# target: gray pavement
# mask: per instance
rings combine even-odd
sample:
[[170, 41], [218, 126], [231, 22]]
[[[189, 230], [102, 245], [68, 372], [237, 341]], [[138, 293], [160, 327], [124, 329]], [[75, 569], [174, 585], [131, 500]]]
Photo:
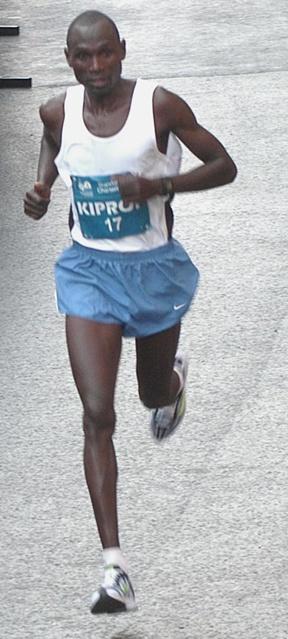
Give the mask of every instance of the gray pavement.
[[[129, 45], [125, 76], [153, 77], [188, 100], [200, 122], [222, 140], [239, 167], [237, 182], [216, 191], [176, 197], [176, 233], [201, 271], [201, 285], [192, 310], [183, 325], [182, 345], [190, 351], [188, 406], [186, 421], [172, 440], [156, 447], [149, 437], [148, 414], [137, 399], [133, 340], [124, 343], [117, 395], [118, 428], [115, 440], [120, 468], [119, 505], [123, 550], [127, 553], [140, 608], [134, 615], [101, 619], [91, 617], [88, 608], [90, 594], [101, 578], [101, 554], [82, 472], [81, 408], [69, 371], [62, 321], [54, 307], [53, 262], [68, 240], [66, 191], [59, 181], [56, 185], [50, 213], [38, 224], [22, 215], [22, 194], [34, 183], [41, 127], [36, 110], [39, 104], [74, 81], [62, 56], [67, 25], [75, 15], [91, 5], [76, 1], [11, 2], [0, 9], [1, 23], [19, 21], [21, 38], [0, 39], [2, 74], [33, 75], [33, 90], [0, 91], [1, 122], [0, 289], [1, 313], [0, 357], [2, 366], [0, 398], [1, 424], [0, 453], [2, 507], [0, 573], [0, 636], [6, 639], [226, 639], [284, 639], [288, 637], [287, 489], [287, 397], [288, 313], [287, 188], [287, 5], [284, 0], [218, 1], [149, 2], [128, 0], [103, 2], [100, 7], [116, 20]], [[185, 152], [184, 169], [196, 161]]]

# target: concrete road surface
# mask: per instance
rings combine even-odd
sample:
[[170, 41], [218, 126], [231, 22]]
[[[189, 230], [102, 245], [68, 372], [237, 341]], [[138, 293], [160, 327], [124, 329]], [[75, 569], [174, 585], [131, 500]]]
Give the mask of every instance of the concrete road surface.
[[[1, 208], [0, 234], [1, 364], [1, 538], [0, 637], [6, 639], [279, 639], [288, 638], [287, 482], [287, 398], [288, 312], [287, 133], [287, 0], [194, 0], [190, 2], [110, 0], [95, 6], [113, 16], [127, 42], [128, 54], [124, 69], [126, 77], [150, 77], [185, 97], [201, 123], [221, 139], [238, 165], [239, 175], [233, 186], [175, 198], [176, 233], [201, 271], [201, 284], [193, 308], [183, 324], [182, 347], [190, 351], [190, 363], [187, 416], [181, 428], [169, 442], [157, 447], [149, 437], [149, 415], [137, 399], [133, 340], [124, 342], [117, 394], [118, 429], [115, 439], [120, 469], [119, 506], [122, 548], [127, 555], [139, 605], [137, 614], [98, 619], [89, 614], [90, 595], [101, 579], [101, 553], [82, 471], [81, 408], [68, 366], [62, 319], [56, 313], [54, 302], [53, 262], [69, 239], [67, 224], [67, 195], [60, 181], [55, 187], [53, 203], [47, 217], [37, 224], [22, 214], [22, 196], [34, 183], [41, 130], [37, 109], [40, 103], [74, 82], [63, 56], [66, 29], [74, 16], [94, 3], [41, 0], [37, 2], [12, 0], [0, 8], [1, 24], [20, 24], [19, 38], [0, 38], [1, 75], [33, 75], [33, 90], [0, 90]], [[198, 163], [185, 152], [183, 169]]]

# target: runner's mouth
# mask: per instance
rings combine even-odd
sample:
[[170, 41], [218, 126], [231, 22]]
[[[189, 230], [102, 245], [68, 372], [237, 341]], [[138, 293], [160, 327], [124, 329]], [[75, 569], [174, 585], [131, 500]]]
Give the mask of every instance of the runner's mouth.
[[88, 78], [89, 83], [90, 83], [96, 86], [103, 86], [107, 84], [108, 80], [107, 78], [93, 77], [89, 77], [91, 78]]

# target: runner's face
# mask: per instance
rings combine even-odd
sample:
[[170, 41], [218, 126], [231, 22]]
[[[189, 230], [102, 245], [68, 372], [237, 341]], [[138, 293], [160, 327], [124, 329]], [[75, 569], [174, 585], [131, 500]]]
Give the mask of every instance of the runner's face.
[[84, 85], [89, 91], [97, 97], [109, 94], [121, 77], [122, 65], [122, 61], [125, 57], [125, 41], [119, 41], [116, 34], [109, 23], [101, 21], [86, 27], [76, 27], [69, 44], [69, 48], [65, 50], [66, 57], [69, 65], [73, 70], [76, 78], [79, 83]]

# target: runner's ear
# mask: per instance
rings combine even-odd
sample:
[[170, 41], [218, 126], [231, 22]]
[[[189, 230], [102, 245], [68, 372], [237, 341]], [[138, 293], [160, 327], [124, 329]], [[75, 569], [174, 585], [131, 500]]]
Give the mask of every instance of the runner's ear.
[[69, 51], [67, 47], [64, 48], [64, 52], [66, 59], [66, 60], [69, 66], [71, 66], [69, 59]]
[[126, 43], [125, 39], [122, 39], [120, 42], [120, 43], [122, 50], [122, 54], [121, 58], [123, 61], [126, 57]]

